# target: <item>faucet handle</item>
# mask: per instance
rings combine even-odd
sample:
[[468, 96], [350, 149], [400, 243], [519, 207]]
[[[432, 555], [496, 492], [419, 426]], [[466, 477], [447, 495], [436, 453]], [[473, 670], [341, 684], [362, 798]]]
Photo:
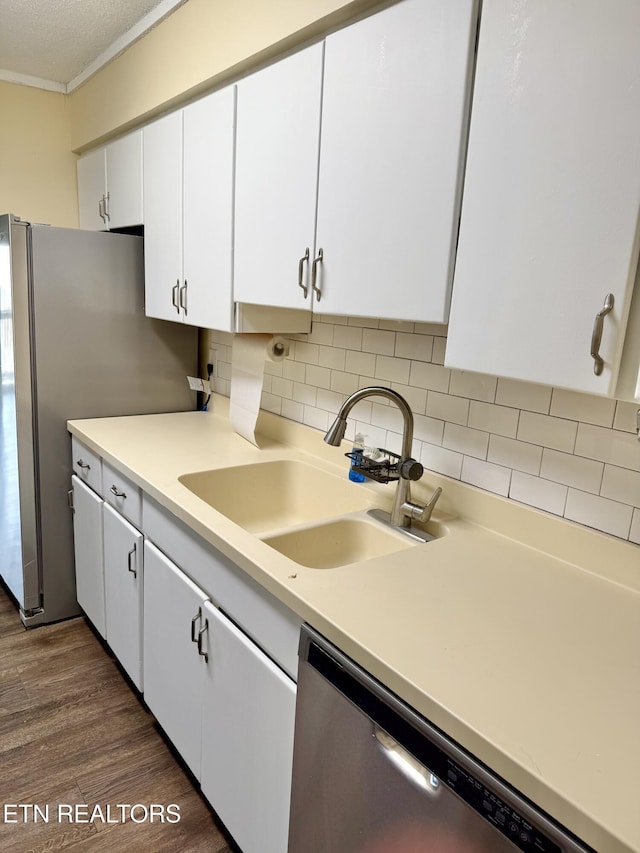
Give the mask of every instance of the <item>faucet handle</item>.
[[402, 508], [407, 517], [426, 524], [430, 519], [434, 508], [442, 492], [442, 487], [437, 487], [427, 504], [423, 506], [414, 503], [410, 501], [405, 501]]
[[412, 458], [408, 458], [403, 461], [400, 466], [400, 477], [407, 480], [416, 481], [422, 477], [424, 469], [421, 463]]

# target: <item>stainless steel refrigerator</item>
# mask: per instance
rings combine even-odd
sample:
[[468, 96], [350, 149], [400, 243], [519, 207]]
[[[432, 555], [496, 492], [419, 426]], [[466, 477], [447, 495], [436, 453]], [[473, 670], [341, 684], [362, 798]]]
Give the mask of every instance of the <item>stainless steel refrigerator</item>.
[[141, 237], [27, 224], [8, 214], [0, 216], [0, 367], [1, 371], [0, 450], [0, 576], [20, 606], [22, 621], [28, 626], [56, 621], [79, 613], [75, 592], [72, 515], [66, 503], [71, 474], [71, 448], [65, 422], [69, 419], [189, 410], [195, 406], [194, 394], [188, 387], [186, 376], [195, 372], [197, 361], [197, 328], [144, 317], [144, 278], [143, 241]]

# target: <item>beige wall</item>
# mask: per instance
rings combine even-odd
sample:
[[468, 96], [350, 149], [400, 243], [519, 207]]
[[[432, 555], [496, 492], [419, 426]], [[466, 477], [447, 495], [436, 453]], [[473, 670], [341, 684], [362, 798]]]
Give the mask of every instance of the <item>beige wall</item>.
[[380, 3], [380, 0], [267, 0], [190, 0], [149, 33], [69, 96], [72, 132], [72, 150], [80, 151], [134, 126], [171, 107], [237, 76], [256, 64], [335, 27]]
[[65, 95], [0, 81], [0, 207], [2, 213], [11, 212], [25, 219], [61, 226], [77, 227], [78, 222], [75, 155], [71, 153], [69, 104]]

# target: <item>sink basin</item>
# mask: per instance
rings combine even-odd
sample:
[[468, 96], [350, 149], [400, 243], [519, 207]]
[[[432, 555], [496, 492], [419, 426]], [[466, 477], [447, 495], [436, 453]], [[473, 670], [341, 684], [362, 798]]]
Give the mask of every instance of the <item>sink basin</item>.
[[178, 478], [180, 483], [219, 512], [249, 532], [259, 534], [310, 523], [364, 509], [370, 504], [369, 497], [359, 486], [336, 476], [299, 460], [274, 460], [264, 462], [185, 474]]
[[300, 565], [315, 569], [329, 569], [386, 555], [415, 547], [418, 543], [402, 534], [388, 530], [376, 523], [360, 518], [341, 518], [279, 535], [263, 538], [264, 542]]

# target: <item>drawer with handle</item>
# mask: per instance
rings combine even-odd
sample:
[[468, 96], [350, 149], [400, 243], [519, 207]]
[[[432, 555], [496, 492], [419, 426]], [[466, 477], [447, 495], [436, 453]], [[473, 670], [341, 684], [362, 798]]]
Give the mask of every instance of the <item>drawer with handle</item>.
[[77, 439], [72, 436], [72, 465], [73, 471], [80, 479], [83, 482], [99, 494], [102, 494], [102, 462], [100, 457], [94, 451], [90, 450]]
[[141, 525], [142, 505], [142, 497], [140, 488], [129, 479], [108, 463], [103, 460], [103, 496], [106, 502], [119, 512], [139, 529]]

